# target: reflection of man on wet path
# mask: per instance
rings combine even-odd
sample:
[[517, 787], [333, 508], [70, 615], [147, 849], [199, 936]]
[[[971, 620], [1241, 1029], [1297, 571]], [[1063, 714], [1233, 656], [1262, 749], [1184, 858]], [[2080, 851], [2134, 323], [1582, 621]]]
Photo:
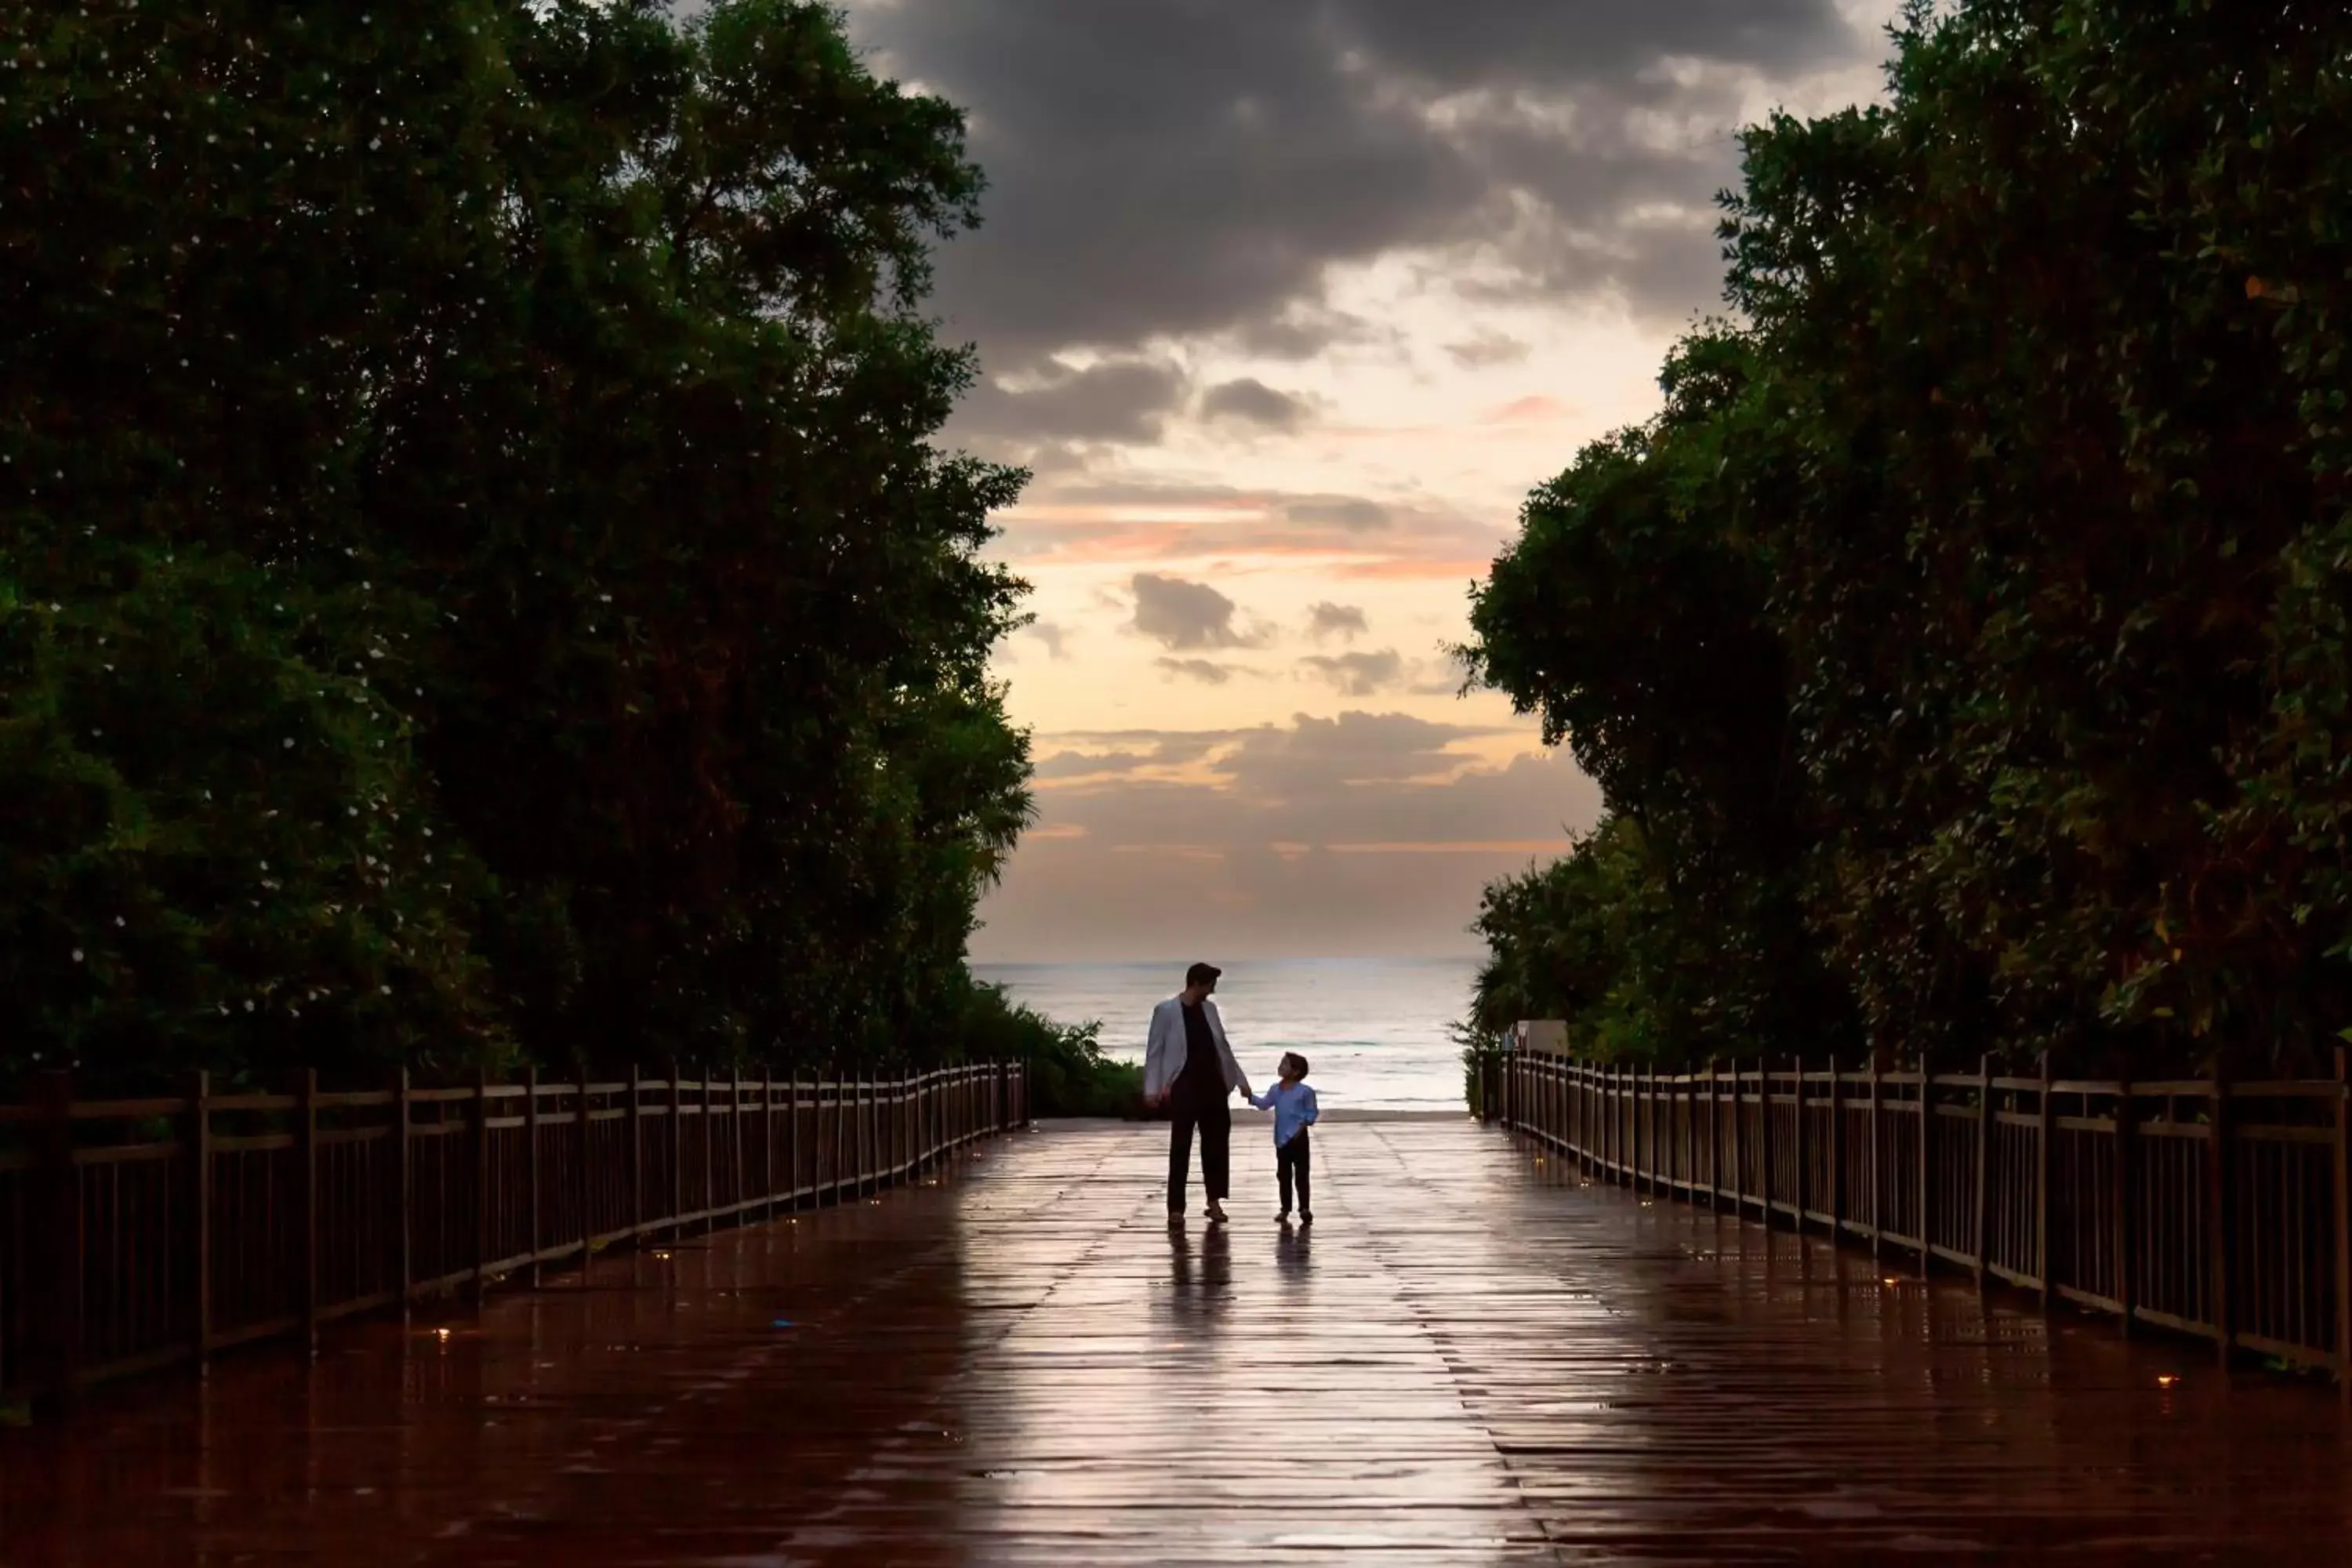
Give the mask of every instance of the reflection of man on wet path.
[[1171, 1222], [1181, 1221], [1185, 1212], [1185, 1192], [1195, 1131], [1199, 1133], [1208, 1218], [1218, 1223], [1227, 1219], [1222, 1203], [1229, 1189], [1230, 1094], [1237, 1087], [1246, 1098], [1250, 1088], [1234, 1058], [1211, 996], [1221, 971], [1204, 963], [1195, 963], [1187, 972], [1184, 990], [1154, 1008], [1147, 1037], [1144, 1090], [1148, 1100], [1169, 1107], [1171, 1123], [1168, 1211]]

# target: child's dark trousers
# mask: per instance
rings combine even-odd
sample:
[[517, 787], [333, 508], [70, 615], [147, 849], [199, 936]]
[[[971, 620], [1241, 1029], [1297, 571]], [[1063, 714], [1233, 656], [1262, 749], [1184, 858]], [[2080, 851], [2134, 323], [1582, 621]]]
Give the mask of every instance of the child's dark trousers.
[[1292, 1212], [1295, 1184], [1297, 1211], [1303, 1215], [1311, 1214], [1309, 1129], [1302, 1127], [1287, 1143], [1278, 1146], [1276, 1152], [1278, 1183], [1282, 1213]]

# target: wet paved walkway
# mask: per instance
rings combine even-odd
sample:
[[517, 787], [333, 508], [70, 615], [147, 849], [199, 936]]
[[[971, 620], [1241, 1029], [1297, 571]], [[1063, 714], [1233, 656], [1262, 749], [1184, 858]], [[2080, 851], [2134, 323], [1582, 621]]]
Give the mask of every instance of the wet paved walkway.
[[1318, 1130], [1318, 1226], [1303, 1237], [1276, 1229], [1262, 1129], [1237, 1129], [1235, 1223], [1171, 1235], [1160, 1216], [1164, 1129], [1060, 1128], [995, 1143], [943, 1183], [861, 1205], [601, 1261], [590, 1279], [495, 1300], [481, 1322], [352, 1324], [329, 1336], [316, 1363], [272, 1352], [221, 1360], [205, 1383], [159, 1381], [110, 1394], [62, 1430], [0, 1432], [0, 1563], [326, 1563], [822, 1564], [1717, 1563], [1963, 1558], [2042, 1547], [2066, 1561], [2343, 1562], [2352, 1532], [2352, 1433], [2329, 1394], [2242, 1373], [2231, 1388], [2196, 1348], [2120, 1341], [2111, 1324], [2035, 1313], [2030, 1300], [1880, 1280], [1864, 1256], [1578, 1182], [1497, 1132], [1460, 1122], [1371, 1122]]

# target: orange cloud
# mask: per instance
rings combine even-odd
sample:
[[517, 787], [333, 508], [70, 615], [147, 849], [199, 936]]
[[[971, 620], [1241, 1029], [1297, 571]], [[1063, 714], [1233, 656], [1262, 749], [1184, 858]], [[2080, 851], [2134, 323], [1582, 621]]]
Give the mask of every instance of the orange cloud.
[[1568, 405], [1548, 395], [1536, 395], [1523, 397], [1499, 406], [1482, 416], [1481, 423], [1491, 424], [1540, 422], [1565, 417], [1573, 412]]
[[1564, 854], [1573, 847], [1573, 840], [1551, 839], [1404, 842], [1331, 843], [1322, 847], [1334, 854], [1456, 854], [1461, 853]]

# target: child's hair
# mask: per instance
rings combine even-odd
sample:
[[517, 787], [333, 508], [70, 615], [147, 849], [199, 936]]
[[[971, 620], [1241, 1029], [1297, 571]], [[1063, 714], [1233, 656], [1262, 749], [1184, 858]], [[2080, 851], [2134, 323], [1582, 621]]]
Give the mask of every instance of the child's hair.
[[1309, 1068], [1307, 1060], [1304, 1056], [1295, 1052], [1286, 1052], [1279, 1065], [1286, 1069], [1296, 1064], [1296, 1077], [1303, 1080], [1308, 1074]]

